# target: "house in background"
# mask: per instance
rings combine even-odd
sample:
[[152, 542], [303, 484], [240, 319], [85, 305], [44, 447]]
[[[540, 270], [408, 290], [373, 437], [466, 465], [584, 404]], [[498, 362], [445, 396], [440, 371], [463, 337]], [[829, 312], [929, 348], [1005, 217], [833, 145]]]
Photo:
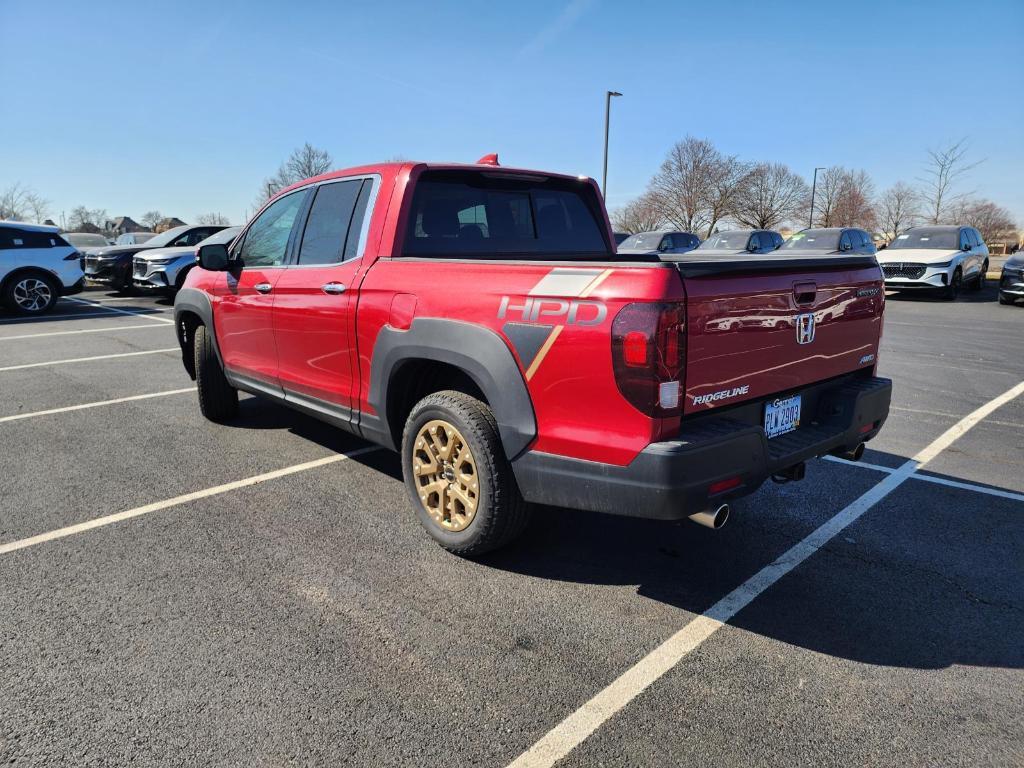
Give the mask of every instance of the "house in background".
[[105, 225], [106, 231], [115, 237], [126, 233], [135, 232], [141, 232], [150, 231], [147, 227], [135, 221], [130, 217], [126, 216], [116, 217], [113, 221], [107, 221]]
[[172, 228], [185, 225], [187, 223], [175, 217], [167, 217], [159, 221], [154, 228], [155, 233], [161, 233]]

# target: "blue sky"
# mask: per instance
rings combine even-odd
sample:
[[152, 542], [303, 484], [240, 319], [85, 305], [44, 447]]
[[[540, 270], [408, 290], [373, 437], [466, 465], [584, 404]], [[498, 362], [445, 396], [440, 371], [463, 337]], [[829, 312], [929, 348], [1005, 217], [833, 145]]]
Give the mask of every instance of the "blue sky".
[[806, 2], [613, 2], [609, 0], [490, 2], [217, 2], [133, 3], [0, 0], [0, 65], [8, 96], [0, 101], [0, 189], [19, 181], [51, 200], [56, 215], [79, 204], [137, 217], [152, 208], [187, 220], [217, 210], [239, 223], [254, 202], [260, 183], [304, 140], [330, 151], [338, 167], [394, 158], [469, 161], [496, 150], [505, 164], [600, 176], [605, 89], [624, 92], [613, 104], [608, 203], [614, 208], [642, 191], [672, 143], [688, 134], [711, 139], [724, 151], [751, 160], [781, 161], [809, 177], [814, 166], [841, 165], [869, 170], [879, 188], [920, 176], [926, 150], [968, 135], [971, 159], [984, 161], [961, 186], [1008, 207], [1024, 227], [1024, 4], [1021, 0]]

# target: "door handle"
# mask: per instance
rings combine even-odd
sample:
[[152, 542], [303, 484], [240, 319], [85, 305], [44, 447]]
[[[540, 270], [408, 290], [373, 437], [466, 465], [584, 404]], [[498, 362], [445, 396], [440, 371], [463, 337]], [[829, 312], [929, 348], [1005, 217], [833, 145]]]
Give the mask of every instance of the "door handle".
[[270, 293], [272, 289], [272, 285], [269, 283], [261, 283], [254, 285], [254, 290], [262, 294], [266, 294]]
[[344, 284], [337, 282], [330, 282], [322, 286], [322, 291], [327, 294], [336, 295], [340, 295], [346, 291], [346, 287]]

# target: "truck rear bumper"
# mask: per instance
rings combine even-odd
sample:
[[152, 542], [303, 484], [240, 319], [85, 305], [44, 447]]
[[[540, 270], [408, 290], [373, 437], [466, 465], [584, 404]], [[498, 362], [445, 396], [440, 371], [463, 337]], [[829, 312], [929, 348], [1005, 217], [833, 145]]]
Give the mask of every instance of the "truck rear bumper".
[[876, 436], [888, 415], [892, 381], [876, 377], [862, 377], [819, 385], [808, 391], [810, 407], [797, 431], [768, 440], [761, 425], [750, 423], [750, 403], [744, 417], [710, 416], [685, 422], [678, 439], [650, 444], [627, 466], [618, 466], [529, 451], [512, 463], [522, 495], [529, 502], [637, 517], [671, 520], [682, 518], [755, 491], [770, 476], [805, 460], [854, 447]]

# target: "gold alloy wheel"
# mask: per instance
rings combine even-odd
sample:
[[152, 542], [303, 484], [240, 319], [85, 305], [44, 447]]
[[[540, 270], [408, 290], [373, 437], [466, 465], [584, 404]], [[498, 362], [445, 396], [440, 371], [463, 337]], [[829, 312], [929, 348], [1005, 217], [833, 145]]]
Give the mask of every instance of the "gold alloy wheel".
[[455, 426], [445, 420], [431, 420], [421, 428], [413, 445], [412, 469], [420, 502], [435, 523], [443, 530], [455, 532], [464, 530], [475, 518], [479, 502], [479, 481], [475, 460], [466, 440]]

